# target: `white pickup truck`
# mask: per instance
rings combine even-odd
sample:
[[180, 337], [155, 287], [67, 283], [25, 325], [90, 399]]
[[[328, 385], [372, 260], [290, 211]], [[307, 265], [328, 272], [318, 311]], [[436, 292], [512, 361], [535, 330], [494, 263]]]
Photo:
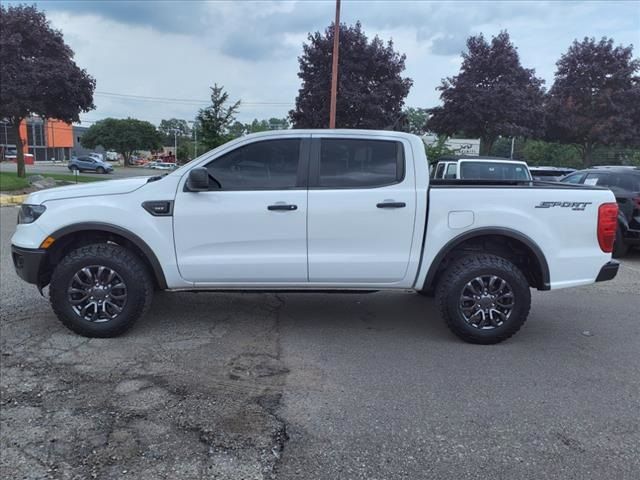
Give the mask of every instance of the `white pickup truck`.
[[429, 180], [427, 159], [420, 137], [389, 131], [330, 130], [290, 130], [254, 134], [236, 139], [163, 176], [133, 178], [64, 187], [32, 193], [20, 209], [17, 229], [12, 239], [12, 258], [19, 276], [41, 289], [48, 284], [52, 307], [63, 324], [81, 335], [107, 338], [123, 333], [148, 309], [154, 290], [353, 291], [396, 290], [436, 295], [443, 316], [451, 330], [465, 341], [484, 344], [501, 342], [515, 333], [526, 321], [531, 301], [530, 288], [545, 290], [579, 286], [615, 277], [619, 265], [611, 259], [618, 209], [613, 193], [604, 188], [525, 181], [498, 182]]
[[530, 171], [526, 162], [515, 160], [505, 159], [498, 157], [479, 157], [447, 157], [440, 159], [433, 168], [431, 178], [449, 180], [453, 179], [480, 180], [533, 180]]

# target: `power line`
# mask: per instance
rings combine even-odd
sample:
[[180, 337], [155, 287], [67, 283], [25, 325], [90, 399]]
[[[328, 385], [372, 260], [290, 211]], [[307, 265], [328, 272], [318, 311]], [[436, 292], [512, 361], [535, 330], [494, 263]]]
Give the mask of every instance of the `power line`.
[[[176, 103], [188, 105], [205, 105], [210, 103], [210, 100], [190, 99], [181, 98], [161, 97], [139, 95], [100, 91], [95, 91], [94, 95], [110, 98], [119, 98], [133, 100], [146, 101], [164, 103]], [[254, 106], [291, 106], [295, 104], [292, 102], [260, 101], [244, 101], [240, 100], [241, 105]], [[224, 103], [232, 103], [230, 100]]]

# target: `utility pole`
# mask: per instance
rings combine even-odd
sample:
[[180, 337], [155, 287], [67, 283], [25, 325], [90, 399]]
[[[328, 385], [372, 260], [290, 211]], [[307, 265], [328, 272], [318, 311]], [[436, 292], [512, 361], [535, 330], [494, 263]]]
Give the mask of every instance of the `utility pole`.
[[192, 158], [197, 158], [198, 154], [197, 134], [197, 128], [198, 122], [191, 120], [193, 121], [188, 121], [188, 123], [193, 124], [194, 142], [194, 157]]
[[337, 91], [338, 69], [339, 43], [340, 21], [340, 0], [336, 0], [336, 7], [334, 29], [334, 36], [332, 62], [331, 94], [330, 97], [330, 111], [329, 128], [333, 129], [336, 128], [336, 113]]
[[198, 123], [194, 122], [194, 158], [197, 158], [198, 149], [197, 138], [197, 124]]
[[173, 130], [174, 134], [174, 163], [178, 164], [177, 163], [177, 139], [178, 129], [175, 129]]
[[515, 141], [515, 137], [512, 137], [511, 145], [510, 158], [511, 159], [513, 159], [514, 151]]

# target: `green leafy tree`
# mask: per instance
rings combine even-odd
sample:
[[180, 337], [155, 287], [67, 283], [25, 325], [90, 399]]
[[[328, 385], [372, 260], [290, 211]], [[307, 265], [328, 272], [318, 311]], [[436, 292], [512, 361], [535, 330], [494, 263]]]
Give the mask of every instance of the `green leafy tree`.
[[92, 125], [82, 137], [81, 142], [84, 147], [89, 148], [94, 148], [99, 145], [108, 150], [113, 150], [123, 155], [126, 165], [129, 165], [131, 156], [136, 150], [156, 150], [162, 147], [162, 136], [155, 126], [149, 122], [130, 118], [124, 119], [107, 118]]
[[554, 83], [546, 97], [546, 108], [547, 139], [566, 143], [575, 144], [580, 151], [584, 166], [591, 166], [594, 149], [598, 146], [610, 146], [617, 145], [636, 146], [640, 144], [640, 59], [633, 59], [632, 46], [625, 47], [621, 46], [615, 47], [612, 39], [604, 38], [597, 42], [594, 38], [586, 38], [581, 42], [575, 41], [557, 63]]
[[[399, 129], [403, 119], [402, 108], [413, 82], [410, 78], [402, 77], [405, 66], [405, 56], [396, 52], [391, 41], [385, 43], [377, 36], [370, 41], [362, 30], [360, 22], [352, 26], [340, 25], [339, 43], [340, 41], [336, 118], [336, 125], [340, 128], [354, 128], [377, 129], [390, 128]], [[295, 128], [325, 128], [329, 125], [330, 94], [333, 41], [335, 27], [332, 23], [323, 33], [316, 32], [308, 36], [309, 43], [303, 45], [303, 54], [298, 58], [300, 69], [298, 76], [303, 81], [296, 100], [295, 110], [290, 111], [289, 116]]]
[[242, 123], [236, 120], [229, 128], [229, 134], [231, 138], [236, 138], [247, 134], [265, 131], [287, 129], [291, 126], [286, 118], [277, 118], [273, 117], [267, 120], [261, 120], [255, 119], [250, 123]]
[[433, 163], [437, 162], [440, 158], [444, 156], [455, 155], [455, 151], [447, 147], [446, 143], [448, 139], [446, 136], [442, 135], [437, 138], [436, 142], [429, 144], [425, 144], [425, 150], [427, 157], [428, 162]]
[[582, 162], [580, 154], [573, 145], [563, 144], [538, 140], [527, 140], [519, 151], [521, 158], [531, 165], [539, 165], [565, 167], [580, 167]]
[[271, 129], [268, 120], [262, 120], [254, 119], [251, 123], [246, 125], [246, 129], [247, 133], [256, 133], [265, 131], [269, 131]]
[[[490, 151], [486, 152], [488, 155], [505, 158], [510, 158], [511, 154], [512, 138], [510, 137], [503, 137], [501, 136], [495, 140]], [[514, 144], [514, 159], [519, 159], [519, 151], [518, 147], [522, 144], [522, 139], [515, 139]]]
[[482, 153], [490, 152], [494, 142], [501, 136], [512, 137], [516, 136], [531, 137], [542, 134], [543, 122], [543, 81], [535, 76], [534, 70], [524, 68], [521, 64], [517, 50], [511, 42], [507, 32], [503, 31], [488, 43], [482, 35], [470, 37], [467, 41], [467, 51], [462, 54], [463, 60], [459, 75], [441, 80], [442, 84], [438, 88], [443, 105], [429, 110], [430, 117], [427, 123], [427, 129], [439, 134], [452, 135], [460, 131], [474, 138], [480, 137]]
[[170, 118], [172, 119], [162, 119], [157, 130], [163, 135], [163, 141], [166, 145], [170, 145], [174, 143], [174, 132], [177, 132], [178, 138], [191, 138], [191, 130], [187, 121], [182, 119]]
[[233, 138], [231, 134], [231, 128], [234, 123], [236, 115], [240, 106], [240, 101], [230, 104], [229, 99], [229, 94], [225, 92], [223, 87], [218, 87], [216, 83], [211, 89], [211, 105], [199, 111], [196, 119], [199, 125], [198, 132], [199, 141], [209, 149], [215, 148]]
[[278, 118], [272, 117], [268, 120], [269, 128], [272, 130], [282, 130], [289, 129], [291, 126], [288, 119], [286, 118]]
[[[73, 59], [74, 53], [65, 43], [61, 32], [52, 28], [45, 15], [34, 6], [16, 5], [0, 5], [0, 65], [1, 70], [0, 93], [0, 118], [6, 119], [13, 130], [16, 138], [20, 139], [19, 127], [23, 120], [31, 115], [57, 119], [70, 123], [79, 121], [79, 114], [93, 109], [93, 94], [95, 87], [95, 80], [84, 70], [78, 67]], [[17, 176], [25, 177], [24, 154], [24, 144], [18, 140], [16, 144], [17, 154]]]
[[423, 108], [418, 108], [410, 107], [404, 110], [405, 121], [402, 130], [406, 132], [418, 135], [423, 135], [426, 131], [426, 125], [428, 117], [428, 110]]
[[178, 146], [176, 153], [176, 159], [178, 163], [182, 164], [186, 163], [191, 160], [191, 156], [193, 153], [193, 145], [191, 141], [183, 138], [179, 141]]
[[238, 121], [234, 121], [229, 127], [229, 136], [233, 138], [237, 138], [246, 134], [247, 132], [247, 124]]

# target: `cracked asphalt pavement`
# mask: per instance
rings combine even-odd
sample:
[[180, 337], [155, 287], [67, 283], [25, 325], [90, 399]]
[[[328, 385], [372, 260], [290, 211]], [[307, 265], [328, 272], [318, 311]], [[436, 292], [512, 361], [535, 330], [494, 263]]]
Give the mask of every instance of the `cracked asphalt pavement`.
[[0, 477], [8, 479], [204, 479], [470, 479], [475, 478], [640, 479], [640, 251], [629, 256], [616, 280], [578, 289], [534, 293], [530, 319], [513, 339], [494, 347], [463, 344], [447, 331], [432, 300], [411, 294], [299, 294], [157, 293], [151, 310], [127, 335], [114, 339], [84, 339], [64, 329], [35, 288], [19, 280], [11, 264], [9, 239], [15, 228], [15, 208], [0, 208], [0, 421]]

